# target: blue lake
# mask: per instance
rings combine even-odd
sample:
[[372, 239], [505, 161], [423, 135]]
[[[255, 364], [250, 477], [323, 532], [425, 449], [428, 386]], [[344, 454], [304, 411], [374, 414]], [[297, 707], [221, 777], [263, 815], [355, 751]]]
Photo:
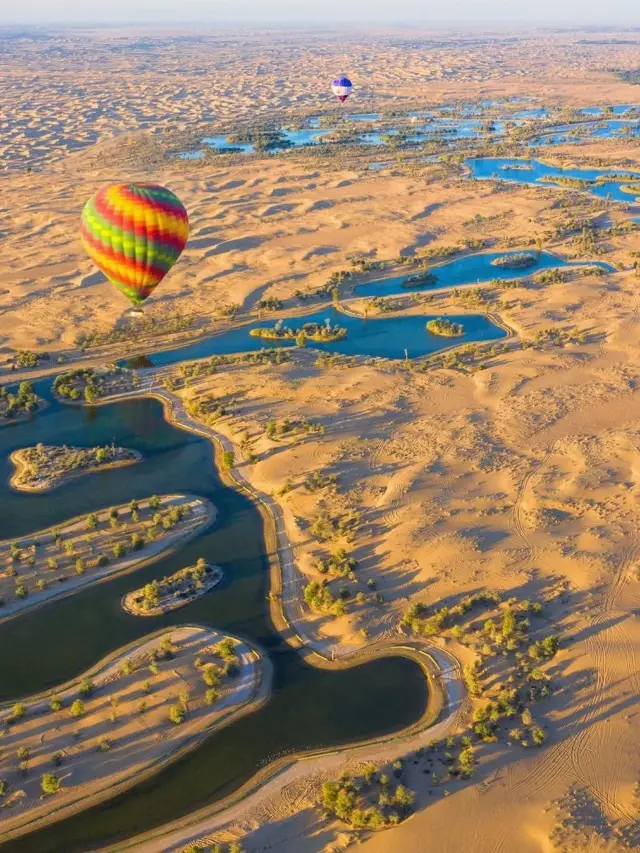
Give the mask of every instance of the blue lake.
[[[536, 160], [505, 158], [478, 158], [465, 161], [471, 171], [471, 177], [475, 179], [488, 179], [493, 178], [520, 183], [560, 186], [552, 181], [553, 177], [567, 177], [593, 181], [615, 175], [628, 174], [631, 180], [640, 180], [640, 172], [636, 172], [619, 169], [589, 169], [571, 168], [565, 169], [548, 165]], [[635, 195], [621, 191], [622, 182], [616, 181], [604, 181], [584, 188], [588, 191], [602, 198], [609, 196], [614, 200], [631, 204], [635, 204]], [[529, 170], [511, 167], [530, 166]]]
[[[497, 119], [483, 113], [485, 109], [499, 106], [504, 102], [484, 101], [476, 105], [468, 104], [461, 107], [454, 105], [441, 106], [431, 111], [426, 110], [409, 112], [385, 122], [388, 129], [378, 131], [364, 126], [358, 141], [364, 145], [384, 145], [383, 135], [395, 136], [402, 130], [409, 130], [407, 141], [415, 143], [425, 142], [431, 139], [452, 139], [499, 138], [505, 134], [504, 121], [510, 121], [520, 125], [528, 121], [545, 118], [550, 115], [549, 109], [541, 107], [526, 107], [511, 113], [507, 110]], [[617, 138], [626, 133], [636, 136], [640, 134], [640, 121], [609, 118], [602, 121], [585, 121], [580, 124], [559, 124], [529, 142], [529, 146], [565, 144], [578, 137]], [[336, 128], [319, 128], [320, 116], [308, 118], [308, 127], [301, 130], [281, 130], [289, 145], [269, 149], [274, 152], [286, 151], [288, 147], [299, 147], [317, 144], [325, 136], [332, 133]], [[201, 144], [219, 152], [231, 149], [244, 153], [255, 153], [252, 143], [230, 143], [225, 135], [215, 135], [202, 138]], [[365, 125], [384, 121], [381, 113], [348, 113], [343, 116], [346, 122]], [[587, 118], [602, 115], [601, 106], [588, 106], [580, 110]], [[182, 159], [201, 159], [204, 155], [202, 150], [192, 150], [177, 155]], [[623, 116], [633, 105], [625, 104], [611, 107], [613, 116]], [[488, 121], [493, 121], [493, 129], [485, 132], [484, 127]], [[447, 113], [459, 110], [459, 117], [448, 117]]]
[[549, 111], [544, 108], [531, 108], [525, 109], [516, 112], [511, 115], [511, 119], [524, 119], [545, 118], [549, 115]]
[[[507, 333], [483, 315], [446, 316], [464, 326], [464, 335], [453, 338], [432, 335], [426, 329], [426, 322], [439, 315], [423, 315], [362, 318], [350, 315], [329, 307], [311, 314], [281, 319], [284, 325], [298, 330], [306, 323], [324, 323], [328, 318], [332, 324], [347, 328], [347, 335], [344, 339], [328, 343], [309, 341], [308, 348], [347, 355], [360, 355], [396, 359], [404, 358], [406, 348], [409, 358], [421, 357], [457, 343], [498, 340]], [[256, 328], [273, 328], [277, 320], [266, 318], [216, 335], [184, 347], [153, 354], [149, 359], [154, 366], [168, 365], [185, 360], [204, 358], [208, 356], [256, 351], [272, 346], [295, 347], [295, 341], [268, 340], [250, 336], [249, 331]]]
[[[321, 129], [313, 128], [293, 131], [283, 130], [282, 134], [294, 148], [315, 143], [323, 136], [330, 133], [332, 129]], [[227, 149], [238, 149], [243, 153], [254, 153], [255, 149], [252, 143], [229, 142], [224, 134], [219, 136], [204, 137], [200, 142], [205, 146], [220, 151]], [[198, 159], [204, 156], [201, 150], [192, 152], [185, 152], [179, 156], [183, 159]], [[279, 147], [270, 150], [285, 150]]]
[[[437, 282], [423, 286], [404, 288], [401, 284], [416, 271], [409, 268], [404, 274], [390, 278], [357, 285], [355, 289], [358, 295], [371, 297], [406, 294], [450, 286], [464, 285], [489, 281], [496, 279], [511, 280], [526, 277], [541, 270], [569, 266], [584, 266], [585, 264], [570, 264], [562, 259], [545, 252], [537, 253], [536, 264], [526, 268], [515, 269], [493, 266], [491, 262], [499, 257], [518, 253], [502, 251], [478, 253], [457, 258], [432, 268], [433, 274], [437, 276]], [[610, 265], [600, 262], [593, 262], [588, 264], [600, 266], [609, 271], [615, 271]]]
[[[493, 131], [485, 132], [483, 128], [488, 119], [456, 119], [430, 118], [426, 113], [409, 113], [408, 117], [423, 118], [424, 122], [415, 121], [408, 124], [403, 120], [401, 128], [414, 132], [407, 139], [411, 142], [423, 142], [433, 138], [451, 137], [455, 139], [476, 138], [483, 136], [500, 136], [504, 134], [504, 125], [502, 121], [495, 120]], [[289, 147], [299, 147], [316, 144], [325, 136], [333, 132], [335, 128], [318, 128], [318, 119], [312, 119], [310, 128], [292, 131], [282, 129], [282, 135], [290, 142], [288, 146], [270, 148], [275, 152], [285, 150]], [[202, 138], [201, 145], [217, 151], [233, 150], [242, 153], [254, 153], [256, 148], [250, 143], [230, 143], [225, 135], [215, 135]], [[366, 145], [377, 145], [384, 144], [383, 135], [393, 136], [398, 134], [400, 127], [366, 133], [365, 127], [358, 141]], [[346, 117], [357, 122], [375, 122], [381, 118], [379, 114], [360, 114]], [[180, 159], [201, 159], [204, 155], [202, 150], [186, 151], [178, 155]]]
[[530, 142], [531, 145], [557, 145], [572, 141], [572, 137], [579, 138], [590, 138], [611, 139], [623, 137], [628, 134], [633, 137], [640, 135], [640, 125], [639, 121], [610, 119], [599, 122], [587, 122], [569, 125], [560, 125], [551, 131], [540, 136]]
[[380, 120], [381, 116], [379, 113], [365, 113], [361, 114], [349, 114], [345, 116], [345, 119], [349, 121], [371, 122], [375, 122]]
[[283, 135], [287, 138], [290, 143], [295, 146], [301, 146], [315, 143], [320, 140], [324, 136], [330, 133], [331, 129], [307, 129], [292, 131], [287, 130], [283, 131]]
[[[269, 574], [276, 537], [273, 524], [242, 489], [231, 488], [218, 476], [209, 440], [168, 424], [159, 400], [128, 399], [98, 407], [70, 406], [55, 402], [31, 419], [0, 429], [0, 513], [3, 537], [14, 540], [88, 512], [156, 494], [194, 494], [210, 500], [217, 509], [216, 523], [200, 531], [197, 537], [151, 559], [133, 575], [122, 572], [0, 625], [0, 694], [3, 700], [18, 699], [76, 678], [104, 656], [162, 626], [167, 631], [180, 624], [198, 624], [247, 638], [267, 654], [274, 669], [274, 691], [266, 704], [208, 736], [191, 751], [124, 794], [102, 804], [25, 837], [9, 841], [0, 829], [2, 853], [80, 853], [106, 847], [146, 830], [189, 813], [231, 793], [279, 754], [332, 747], [390, 734], [416, 722], [425, 711], [429, 687], [419, 665], [396, 655], [335, 672], [312, 667], [275, 631], [268, 613]], [[53, 495], [14, 492], [9, 486], [12, 451], [39, 443], [59, 445], [102, 445], [112, 442], [141, 452], [134, 476], [125, 467], [79, 477], [62, 485]], [[122, 596], [139, 583], [143, 585], [192, 564], [201, 556], [223, 568], [225, 579], [213, 595], [201, 596], [181, 609], [152, 620], [132, 618], [121, 607]], [[36, 384], [51, 386], [51, 377]]]
[[[623, 104], [621, 105], [615, 105], [611, 108], [614, 115], [622, 115], [636, 106], [632, 104]], [[590, 115], [601, 115], [603, 111], [601, 106], [592, 106], [583, 108], [580, 110], [583, 114]]]

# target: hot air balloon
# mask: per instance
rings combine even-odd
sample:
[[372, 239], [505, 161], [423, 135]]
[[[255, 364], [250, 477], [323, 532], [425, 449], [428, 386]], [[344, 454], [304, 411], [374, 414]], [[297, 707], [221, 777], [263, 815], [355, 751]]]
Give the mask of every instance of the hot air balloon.
[[96, 265], [115, 286], [137, 307], [149, 296], [175, 263], [187, 242], [189, 231], [188, 214], [181, 202], [170, 190], [158, 185], [148, 184], [120, 183], [103, 187], [86, 203], [81, 216], [81, 237], [85, 250]]
[[346, 77], [341, 77], [333, 81], [332, 86], [332, 90], [340, 102], [344, 103], [352, 92], [352, 82]]

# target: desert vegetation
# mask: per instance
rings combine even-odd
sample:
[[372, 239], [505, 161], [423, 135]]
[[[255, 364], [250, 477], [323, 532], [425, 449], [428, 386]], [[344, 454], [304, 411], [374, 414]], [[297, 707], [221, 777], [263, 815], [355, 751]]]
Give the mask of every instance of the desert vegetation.
[[143, 639], [100, 663], [79, 680], [49, 693], [0, 708], [3, 731], [3, 748], [0, 758], [1, 802], [5, 809], [3, 828], [6, 833], [21, 826], [25, 818], [35, 819], [44, 815], [55, 804], [57, 810], [71, 804], [78, 796], [107, 797], [115, 784], [131, 784], [154, 763], [177, 755], [186, 747], [193, 748], [201, 735], [253, 699], [257, 684], [259, 663], [256, 654], [248, 645], [233, 637], [197, 627], [181, 627]]
[[323, 783], [321, 806], [325, 816], [336, 818], [356, 830], [377, 830], [398, 824], [412, 813], [416, 794], [397, 780], [397, 774], [380, 772], [372, 765], [366, 767], [362, 775], [357, 777], [343, 776], [338, 781], [331, 781]]
[[163, 374], [160, 381], [163, 388], [171, 392], [179, 391], [197, 383], [197, 381], [214, 374], [222, 367], [247, 364], [252, 365], [265, 365], [270, 364], [281, 365], [289, 363], [291, 359], [290, 353], [285, 349], [273, 347], [266, 347], [257, 351], [234, 355], [216, 355], [207, 360], [181, 364], [178, 369], [173, 369]]
[[337, 325], [332, 325], [330, 319], [327, 318], [324, 324], [316, 323], [304, 323], [298, 330], [284, 325], [284, 321], [280, 320], [271, 328], [257, 328], [250, 330], [250, 336], [276, 340], [294, 340], [297, 346], [305, 346], [307, 341], [326, 343], [343, 339], [348, 334], [346, 329]]
[[427, 330], [432, 334], [439, 336], [452, 337], [460, 336], [464, 334], [464, 326], [459, 323], [455, 323], [445, 318], [438, 318], [433, 320], [428, 321], [426, 325]]
[[89, 330], [78, 335], [75, 340], [75, 344], [81, 351], [85, 351], [127, 342], [138, 342], [142, 340], [151, 340], [155, 338], [179, 334], [196, 329], [202, 324], [201, 319], [194, 314], [183, 314], [179, 312], [168, 312], [160, 316], [138, 317], [120, 324], [117, 328], [107, 331]]
[[[544, 632], [543, 624], [535, 625], [545, 610], [541, 602], [512, 598], [504, 600], [498, 593], [482, 592], [461, 597], [455, 605], [429, 609], [418, 603], [412, 604], [404, 614], [402, 622], [413, 634], [429, 636], [450, 636], [474, 653], [473, 661], [464, 665], [463, 676], [468, 692], [474, 701], [473, 720], [469, 737], [482, 743], [492, 743], [502, 739], [522, 747], [540, 747], [548, 738], [547, 727], [538, 719], [537, 704], [552, 694], [554, 686], [546, 665], [558, 652], [559, 643], [557, 635]], [[448, 760], [450, 767], [455, 763], [452, 755]], [[449, 768], [449, 777], [458, 775]]]
[[11, 357], [10, 362], [12, 369], [16, 369], [35, 368], [44, 362], [50, 361], [50, 355], [46, 352], [36, 352], [28, 349], [19, 350]]
[[74, 402], [83, 401], [87, 403], [93, 403], [101, 397], [130, 391], [138, 386], [139, 379], [135, 371], [130, 370], [114, 365], [99, 368], [79, 368], [70, 370], [55, 377], [53, 385], [54, 391], [60, 398]]
[[527, 268], [536, 264], [537, 259], [535, 254], [527, 252], [499, 256], [491, 261], [491, 265], [507, 269], [514, 269]]
[[42, 491], [53, 488], [65, 481], [81, 474], [134, 464], [142, 459], [141, 454], [136, 451], [111, 445], [84, 448], [38, 444], [34, 447], [23, 448], [13, 452], [10, 458], [16, 467], [11, 483], [17, 489], [29, 491]]
[[186, 605], [196, 598], [213, 589], [223, 578], [223, 570], [206, 562], [203, 558], [199, 558], [194, 566], [190, 566], [160, 580], [153, 580], [141, 588], [125, 595], [122, 603], [125, 610], [136, 615], [145, 616], [155, 616]]
[[32, 384], [26, 380], [20, 383], [16, 392], [10, 391], [6, 386], [0, 386], [0, 424], [4, 421], [12, 421], [22, 416], [29, 415], [41, 407], [42, 402], [35, 392]]
[[306, 417], [300, 418], [285, 418], [280, 421], [276, 420], [270, 420], [266, 423], [264, 432], [266, 437], [274, 441], [279, 441], [283, 439], [301, 437], [315, 434], [320, 435], [325, 434], [325, 427], [323, 423], [318, 423], [314, 424]]
[[52, 529], [15, 541], [0, 543], [0, 614], [18, 611], [69, 592], [104, 575], [114, 573], [158, 554], [165, 548], [194, 533], [210, 519], [213, 511], [210, 504], [200, 499], [182, 496], [154, 496], [143, 500], [134, 499], [128, 504], [92, 512]]
[[402, 283], [403, 288], [409, 289], [427, 284], [437, 284], [437, 275], [436, 275], [428, 270], [414, 274], [405, 279]]

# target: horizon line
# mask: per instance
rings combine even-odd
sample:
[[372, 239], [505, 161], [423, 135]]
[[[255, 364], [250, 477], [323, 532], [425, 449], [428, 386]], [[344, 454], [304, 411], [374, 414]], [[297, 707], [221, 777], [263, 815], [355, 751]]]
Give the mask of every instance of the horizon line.
[[640, 33], [640, 25], [622, 22], [616, 24], [580, 23], [576, 21], [522, 20], [496, 19], [491, 20], [445, 21], [429, 21], [422, 19], [409, 19], [401, 21], [368, 21], [363, 19], [343, 20], [336, 24], [327, 19], [306, 21], [298, 20], [255, 21], [251, 22], [230, 20], [218, 21], [208, 19], [194, 20], [124, 20], [120, 21], [100, 20], [51, 20], [36, 22], [26, 20], [0, 24], [0, 32], [15, 29], [43, 29], [49, 27], [71, 29], [89, 27], [112, 29], [131, 27], [146, 29], [173, 27], [195, 28], [204, 26], [255, 30], [268, 28], [315, 29], [322, 28], [333, 31], [349, 28], [381, 28], [405, 30], [420, 25], [424, 30], [465, 31], [485, 31], [493, 27], [508, 28], [516, 30], [548, 30], [568, 32], [621, 33]]

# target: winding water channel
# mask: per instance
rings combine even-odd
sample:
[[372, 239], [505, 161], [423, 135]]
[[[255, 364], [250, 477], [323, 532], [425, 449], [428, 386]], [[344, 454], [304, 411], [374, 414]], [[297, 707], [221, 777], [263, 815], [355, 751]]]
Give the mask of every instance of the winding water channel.
[[[166, 423], [161, 403], [150, 399], [130, 400], [95, 408], [66, 407], [50, 399], [50, 379], [35, 383], [39, 393], [51, 401], [48, 408], [29, 421], [0, 429], [0, 536], [14, 540], [77, 515], [153, 494], [184, 492], [208, 497], [219, 510], [215, 525], [173, 553], [135, 572], [101, 582], [72, 596], [0, 624], [0, 699], [19, 698], [71, 680], [110, 652], [160, 627], [194, 622], [245, 637], [267, 651], [275, 670], [273, 695], [265, 706], [208, 738], [201, 746], [127, 793], [36, 833], [2, 845], [2, 850], [29, 853], [75, 853], [122, 840], [179, 817], [232, 792], [278, 754], [360, 741], [403, 729], [421, 718], [427, 703], [427, 684], [421, 668], [412, 660], [398, 656], [378, 659], [347, 670], [332, 671], [310, 667], [284, 642], [268, 620], [268, 572], [276, 544], [271, 523], [250, 497], [223, 481], [216, 467], [211, 442]], [[142, 452], [144, 460], [132, 469], [114, 469], [73, 480], [50, 494], [19, 494], [8, 489], [11, 451], [38, 443], [88, 446], [112, 442]], [[321, 346], [330, 351], [398, 358], [407, 346], [414, 357], [450, 344], [450, 339], [430, 339], [424, 329], [427, 316], [364, 319], [347, 316], [329, 307], [314, 314], [296, 318], [296, 322], [323, 322], [327, 317], [349, 329], [345, 340]], [[214, 592], [153, 620], [153, 625], [124, 612], [119, 602], [126, 591], [194, 563], [199, 556], [223, 568], [225, 580]], [[212, 354], [260, 349], [266, 342], [249, 336], [249, 328], [272, 323], [263, 321], [246, 325], [182, 348], [152, 355], [153, 364], [168, 364]], [[495, 254], [484, 253], [454, 260], [435, 269], [441, 286], [513, 275], [490, 265]], [[531, 173], [508, 168], [527, 161], [469, 160], [473, 177], [490, 177], [496, 170], [502, 178], [535, 183], [563, 172], [533, 161]], [[465, 336], [457, 341], [498, 339], [505, 333], [483, 316], [464, 316]], [[402, 277], [357, 286], [358, 296], [412, 292], [400, 288]], [[540, 252], [535, 269], [565, 265], [560, 259]], [[579, 175], [589, 180], [603, 173], [595, 170]], [[532, 272], [513, 271], [514, 277]]]
[[[419, 719], [426, 707], [427, 687], [423, 672], [416, 663], [404, 657], [382, 658], [342, 672], [311, 668], [276, 634], [267, 616], [268, 567], [274, 546], [273, 531], [251, 499], [222, 482], [214, 464], [210, 442], [166, 423], [160, 402], [142, 398], [90, 409], [69, 407], [55, 403], [29, 422], [0, 428], [0, 513], [3, 537], [15, 539], [75, 515], [160, 492], [187, 492], [209, 497], [220, 511], [215, 525], [177, 552], [135, 572], [101, 583], [0, 625], [0, 691], [3, 698], [26, 696], [76, 676], [109, 652], [161, 626], [195, 622], [243, 636], [267, 650], [275, 669], [273, 696], [265, 706], [210, 737], [200, 747], [130, 792], [39, 832], [2, 845], [2, 850], [35, 853], [83, 851], [136, 834], [222, 797], [251, 777], [259, 767], [281, 752], [348, 743], [399, 730]], [[48, 495], [18, 494], [8, 489], [10, 451], [39, 442], [75, 445], [105, 444], [113, 439], [117, 445], [139, 450], [145, 458], [134, 470], [116, 469], [74, 480]], [[201, 556], [223, 568], [225, 581], [214, 593], [201, 597], [186, 607], [153, 620], [153, 625], [123, 612], [120, 597], [131, 588], [195, 562]], [[47, 395], [49, 380], [37, 383], [38, 390]]]
[[[361, 355], [378, 358], [403, 359], [406, 353], [410, 358], [419, 358], [455, 344], [496, 340], [505, 336], [506, 332], [481, 313], [457, 316], [447, 315], [448, 319], [463, 325], [464, 333], [454, 338], [434, 335], [427, 331], [426, 323], [438, 316], [433, 314], [390, 317], [360, 317], [345, 313], [330, 305], [318, 311], [293, 317], [283, 317], [279, 322], [298, 331], [307, 323], [322, 325], [329, 321], [332, 326], [339, 326], [347, 330], [347, 337], [326, 343], [309, 340], [308, 346], [318, 351], [348, 355]], [[171, 364], [183, 360], [198, 359], [214, 355], [254, 351], [275, 347], [296, 347], [295, 340], [252, 337], [250, 331], [257, 328], [273, 328], [277, 321], [267, 317], [223, 332], [177, 349], [154, 353], [145, 363], [157, 366]], [[405, 295], [411, 291], [403, 290]]]
[[[307, 127], [299, 129], [279, 128], [280, 144], [272, 144], [268, 150], [275, 153], [329, 141], [323, 139], [342, 127], [350, 127], [358, 134], [349, 141], [366, 146], [386, 145], [401, 132], [405, 142], [420, 143], [436, 140], [499, 140], [506, 135], [507, 123], [535, 131], [539, 122], [541, 132], [530, 139], [529, 146], [548, 146], [564, 144], [578, 138], [613, 139], [626, 136], [636, 138], [640, 132], [637, 108], [630, 104], [612, 106], [610, 113], [605, 114], [600, 106], [589, 106], [577, 110], [574, 123], [564, 124], [558, 111], [557, 125], [553, 123], [552, 111], [543, 107], [532, 107], [513, 111], [504, 109], [508, 104], [492, 101], [485, 101], [478, 104], [469, 104], [459, 108], [454, 105], [444, 106], [430, 110], [415, 111], [387, 118], [379, 113], [347, 113], [331, 127], [320, 127], [320, 117], [312, 116], [306, 120]], [[255, 153], [256, 147], [249, 141], [234, 141], [234, 136], [220, 134], [201, 138], [200, 149], [178, 153], [179, 159], [196, 160], [203, 158], [207, 149], [220, 153], [229, 152], [248, 154]], [[624, 117], [632, 109], [631, 117]]]
[[[495, 179], [522, 184], [562, 187], [561, 178], [568, 178], [585, 182], [583, 189], [601, 198], [608, 198], [631, 205], [635, 204], [640, 193], [640, 172], [626, 169], [606, 169], [596, 168], [556, 167], [537, 160], [521, 158], [470, 158], [465, 161], [470, 170], [470, 177], [477, 179]], [[625, 191], [624, 186], [632, 188], [636, 191]]]
[[[512, 251], [474, 253], [432, 266], [430, 270], [435, 277], [435, 281], [431, 284], [413, 287], [409, 290], [402, 286], [408, 275], [406, 274], [355, 286], [356, 295], [377, 297], [393, 295], [407, 295], [408, 293], [433, 290], [439, 287], [453, 287], [495, 280], [511, 280], [525, 278], [545, 269], [587, 266], [597, 266], [606, 271], [615, 271], [612, 266], [604, 262], [568, 262], [562, 258], [549, 252], [541, 251], [532, 253], [535, 257], [532, 264], [523, 268], [493, 265], [497, 258], [518, 254]], [[456, 319], [466, 327], [469, 322], [474, 320], [478, 315], [468, 315]], [[487, 335], [480, 337], [485, 328], [479, 325], [477, 340], [486, 339]], [[472, 333], [476, 335], [476, 327], [472, 325]], [[467, 161], [473, 164], [482, 161]]]

